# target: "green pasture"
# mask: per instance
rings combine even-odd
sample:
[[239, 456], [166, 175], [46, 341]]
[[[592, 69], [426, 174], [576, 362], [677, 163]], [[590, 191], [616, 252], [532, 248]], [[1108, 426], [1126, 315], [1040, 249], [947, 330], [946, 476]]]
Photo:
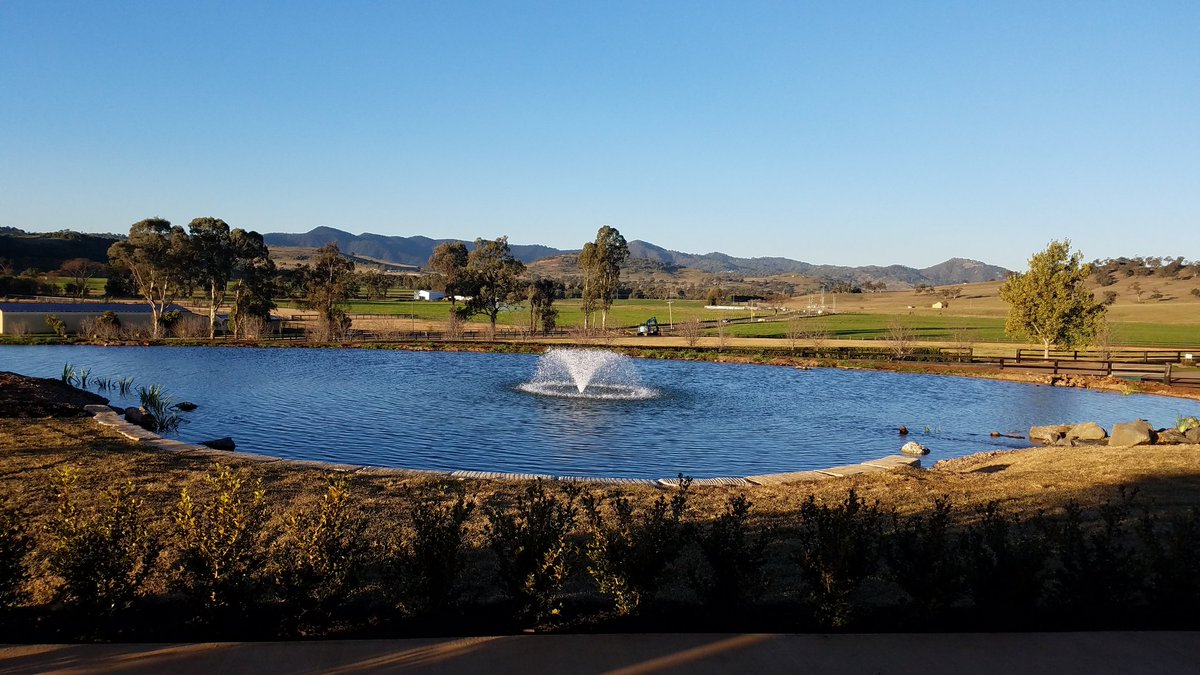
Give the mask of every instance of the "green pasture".
[[[803, 329], [824, 332], [831, 339], [890, 339], [893, 321], [897, 318], [908, 328], [913, 340], [955, 342], [966, 339], [972, 342], [1018, 342], [1004, 333], [1004, 319], [981, 317], [967, 317], [947, 315], [930, 315], [839, 314], [801, 319]], [[1124, 345], [1175, 347], [1189, 347], [1200, 346], [1200, 326], [1150, 323], [1113, 323], [1114, 342]], [[788, 324], [785, 320], [768, 320], [761, 323], [735, 324], [727, 327], [727, 334], [733, 337], [787, 338]]]
[[[704, 309], [705, 302], [701, 300], [674, 300], [670, 306], [663, 300], [617, 300], [609, 310], [608, 325], [615, 328], [636, 326], [653, 316], [665, 327], [672, 319], [676, 324], [693, 318], [704, 320], [750, 318], [750, 311], [710, 311]], [[445, 319], [451, 306], [448, 302], [413, 301], [406, 299], [386, 299], [382, 300], [355, 300], [339, 305], [350, 315], [383, 315], [440, 321]], [[558, 326], [565, 328], [581, 326], [583, 322], [582, 301], [578, 299], [557, 300], [554, 305], [559, 311]], [[528, 305], [521, 304], [499, 314], [498, 321], [503, 324], [519, 325], [528, 323]], [[279, 308], [300, 308], [296, 301], [278, 300]], [[486, 316], [479, 315], [472, 318], [478, 322], [486, 322]]]

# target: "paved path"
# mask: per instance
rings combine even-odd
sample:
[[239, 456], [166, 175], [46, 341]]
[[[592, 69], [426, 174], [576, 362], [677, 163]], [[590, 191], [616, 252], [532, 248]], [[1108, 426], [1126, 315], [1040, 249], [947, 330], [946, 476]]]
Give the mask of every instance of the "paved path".
[[271, 643], [247, 643], [0, 646], [0, 673], [90, 672], [168, 672], [172, 675], [195, 673], [343, 673], [373, 671], [503, 673], [746, 673], [997, 673], [1012, 675], [1083, 673], [1200, 673], [1200, 632], [1116, 632], [1112, 633], [790, 635], [764, 634], [564, 635]]

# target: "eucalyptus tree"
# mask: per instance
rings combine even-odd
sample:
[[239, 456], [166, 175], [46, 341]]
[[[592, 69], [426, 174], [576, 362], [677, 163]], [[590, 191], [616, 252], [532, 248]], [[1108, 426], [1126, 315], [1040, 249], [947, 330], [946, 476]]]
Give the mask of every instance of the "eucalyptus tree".
[[1010, 305], [1005, 328], [1010, 335], [1025, 336], [1041, 341], [1044, 348], [1044, 358], [1048, 358], [1051, 345], [1069, 346], [1086, 342], [1094, 335], [1106, 312], [1106, 305], [1095, 300], [1086, 285], [1086, 281], [1092, 270], [1090, 265], [1084, 264], [1081, 252], [1070, 252], [1070, 240], [1056, 241], [1030, 258], [1028, 271], [1014, 274], [1005, 281], [999, 290], [1000, 298]]
[[209, 217], [195, 218], [189, 223], [191, 270], [196, 280], [205, 286], [209, 304], [209, 339], [215, 338], [217, 310], [224, 300], [229, 282], [237, 262], [237, 252], [233, 244], [232, 234], [229, 225], [221, 219]]
[[258, 233], [234, 229], [231, 234], [231, 242], [235, 251], [234, 281], [232, 286], [233, 300], [230, 318], [235, 336], [245, 335], [247, 326], [253, 321], [266, 321], [276, 306], [273, 300], [276, 289], [276, 270], [262, 236]]
[[526, 267], [512, 254], [506, 235], [493, 240], [476, 239], [474, 249], [469, 253], [465, 276], [468, 281], [471, 296], [467, 303], [467, 311], [472, 314], [483, 313], [488, 316], [492, 335], [494, 335], [499, 310], [507, 303], [517, 299], [520, 288], [520, 278]]
[[110, 262], [114, 267], [130, 276], [138, 293], [151, 309], [153, 338], [159, 337], [161, 318], [166, 307], [188, 283], [190, 244], [188, 236], [181, 227], [171, 225], [169, 221], [159, 218], [149, 218], [132, 225], [127, 239], [113, 244], [108, 251]]
[[467, 290], [467, 270], [469, 255], [466, 245], [462, 242], [443, 242], [434, 249], [427, 263], [429, 270], [441, 277], [444, 292], [451, 297], [452, 311], [457, 302], [456, 296], [465, 294]]
[[621, 268], [630, 255], [626, 240], [616, 228], [605, 225], [599, 228], [595, 240], [585, 244], [579, 258], [579, 263], [584, 279], [584, 289], [583, 296], [585, 329], [588, 323], [590, 314], [598, 307], [601, 312], [601, 328], [606, 328], [607, 312], [616, 298], [619, 286]]
[[552, 306], [562, 289], [562, 284], [554, 279], [544, 278], [531, 280], [526, 289], [526, 299], [529, 304], [530, 318], [530, 331], [533, 332], [540, 322], [544, 334], [552, 331], [556, 326], [558, 310]]
[[354, 283], [354, 262], [341, 255], [340, 248], [336, 242], [330, 242], [318, 249], [317, 257], [305, 271], [306, 306], [317, 311], [328, 336], [340, 335], [348, 327], [349, 321], [338, 305], [349, 297]]

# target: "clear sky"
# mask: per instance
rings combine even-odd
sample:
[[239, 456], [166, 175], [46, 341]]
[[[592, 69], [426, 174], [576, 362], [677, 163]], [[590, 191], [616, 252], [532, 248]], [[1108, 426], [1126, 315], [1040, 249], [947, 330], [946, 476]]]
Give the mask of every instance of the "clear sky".
[[1017, 268], [1052, 238], [1070, 237], [1087, 258], [1148, 254], [1200, 256], [1200, 1], [1020, 1], [557, 2], [216, 2], [0, 0], [0, 224], [35, 230], [123, 231], [142, 217], [161, 216], [180, 224], [210, 214], [249, 230], [299, 232], [323, 225], [358, 232], [467, 238], [509, 235], [512, 242], [578, 247], [602, 224], [675, 250], [794, 258], [816, 263], [929, 265], [957, 255]]

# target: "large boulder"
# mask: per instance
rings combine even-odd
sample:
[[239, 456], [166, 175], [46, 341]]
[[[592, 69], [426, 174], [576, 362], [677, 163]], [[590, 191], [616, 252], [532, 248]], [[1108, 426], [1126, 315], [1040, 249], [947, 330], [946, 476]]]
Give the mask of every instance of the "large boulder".
[[1194, 427], [1185, 432], [1185, 436], [1189, 443], [1200, 444], [1200, 427]]
[[1131, 422], [1114, 424], [1112, 434], [1109, 439], [1109, 446], [1133, 446], [1154, 444], [1156, 435], [1154, 429], [1144, 420], [1138, 420]]
[[900, 450], [901, 453], [912, 456], [922, 456], [930, 453], [928, 448], [914, 441], [910, 441], [903, 445]]
[[1072, 429], [1072, 425], [1050, 425], [1046, 426], [1035, 426], [1030, 428], [1029, 435], [1030, 442], [1039, 443], [1048, 446], [1053, 445], [1066, 436], [1068, 432]]
[[1101, 441], [1106, 439], [1108, 435], [1104, 428], [1094, 422], [1088, 422], [1072, 426], [1066, 433], [1066, 438], [1069, 440], [1086, 441]]

